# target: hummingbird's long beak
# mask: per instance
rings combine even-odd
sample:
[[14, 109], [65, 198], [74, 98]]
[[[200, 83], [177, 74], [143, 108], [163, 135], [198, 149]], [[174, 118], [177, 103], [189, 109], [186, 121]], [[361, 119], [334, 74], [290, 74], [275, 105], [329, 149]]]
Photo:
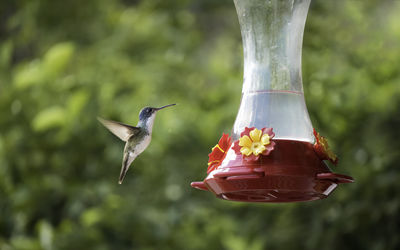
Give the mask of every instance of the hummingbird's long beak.
[[165, 108], [176, 105], [177, 104], [168, 104], [170, 105], [166, 105], [159, 108], [156, 108], [157, 112], [158, 111]]

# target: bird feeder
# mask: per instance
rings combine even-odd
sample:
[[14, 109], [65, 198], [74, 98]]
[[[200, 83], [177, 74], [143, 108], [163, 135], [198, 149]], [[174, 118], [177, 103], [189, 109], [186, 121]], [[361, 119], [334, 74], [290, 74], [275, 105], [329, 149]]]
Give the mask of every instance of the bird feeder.
[[322, 199], [328, 196], [339, 184], [353, 182], [351, 177], [331, 172], [327, 162], [337, 165], [338, 159], [328, 146], [327, 140], [314, 130], [306, 106], [303, 91], [301, 69], [301, 51], [304, 27], [310, 0], [234, 0], [241, 30], [244, 54], [244, 77], [241, 102], [231, 135], [224, 134], [209, 155], [207, 175], [204, 181], [191, 183], [191, 187], [212, 192], [219, 198], [234, 201], [257, 202], [292, 202]]

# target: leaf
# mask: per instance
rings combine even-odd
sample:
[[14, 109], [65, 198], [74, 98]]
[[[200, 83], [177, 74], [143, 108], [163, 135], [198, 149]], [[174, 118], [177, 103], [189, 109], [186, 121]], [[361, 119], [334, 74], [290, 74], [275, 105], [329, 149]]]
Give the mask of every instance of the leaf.
[[75, 48], [73, 44], [69, 42], [63, 42], [65, 43], [60, 43], [55, 45], [48, 50], [44, 57], [43, 64], [43, 69], [45, 76], [46, 80], [51, 80], [51, 78], [55, 77], [62, 72], [70, 61], [73, 56]]
[[14, 84], [15, 84], [17, 88], [24, 89], [34, 84], [35, 84], [39, 83], [43, 81], [43, 73], [41, 69], [41, 65], [40, 60], [34, 60], [28, 64], [21, 66], [19, 70], [17, 70], [14, 76]]
[[47, 82], [52, 81], [64, 70], [70, 61], [74, 53], [75, 48], [73, 44], [68, 42], [63, 42], [55, 45], [48, 50], [44, 56], [42, 60], [36, 59], [27, 64], [23, 64], [20, 69], [16, 71], [14, 78], [14, 83], [18, 88], [23, 89], [35, 84], [42, 84]]
[[83, 90], [75, 93], [69, 98], [67, 106], [68, 108], [68, 113], [69, 119], [73, 120], [78, 117], [78, 116], [83, 108], [87, 102], [89, 97], [89, 94], [87, 93], [88, 92]]
[[39, 131], [43, 131], [47, 130], [51, 128], [58, 127], [64, 125], [66, 120], [65, 111], [64, 109], [58, 106], [54, 106], [44, 110], [37, 114], [32, 123], [34, 130]]
[[51, 224], [50, 224], [46, 221], [43, 220], [38, 223], [38, 230], [40, 243], [43, 249], [46, 250], [50, 250], [52, 249], [53, 241], [53, 229]]

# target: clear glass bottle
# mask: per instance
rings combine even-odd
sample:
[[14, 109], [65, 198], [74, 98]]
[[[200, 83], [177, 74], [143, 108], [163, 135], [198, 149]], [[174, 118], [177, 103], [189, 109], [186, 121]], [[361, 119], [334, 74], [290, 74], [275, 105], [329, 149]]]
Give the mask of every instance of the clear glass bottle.
[[310, 142], [314, 141], [312, 126], [305, 103], [303, 92], [301, 69], [301, 53], [304, 27], [310, 0], [234, 0], [239, 20], [243, 42], [244, 60], [244, 70], [242, 96], [240, 107], [233, 127], [232, 136], [236, 141], [245, 127], [254, 127], [259, 128], [270, 127], [274, 129], [276, 139], [296, 140]]

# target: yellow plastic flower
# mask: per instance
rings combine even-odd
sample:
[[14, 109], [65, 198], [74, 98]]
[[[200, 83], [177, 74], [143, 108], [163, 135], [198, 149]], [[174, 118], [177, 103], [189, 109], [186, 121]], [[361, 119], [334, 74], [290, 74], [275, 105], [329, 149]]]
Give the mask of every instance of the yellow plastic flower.
[[232, 148], [236, 154], [240, 154], [243, 155], [243, 159], [247, 161], [252, 162], [257, 161], [262, 155], [266, 156], [270, 154], [274, 149], [275, 143], [272, 139], [275, 135], [272, 128], [263, 128], [260, 130], [254, 127], [248, 128], [250, 127], [245, 127], [244, 131], [240, 135], [240, 139], [234, 142], [234, 146]]
[[240, 152], [244, 155], [249, 156], [253, 153], [256, 157], [257, 156], [261, 154], [267, 149], [266, 146], [270, 144], [270, 136], [267, 134], [263, 134], [262, 130], [256, 128], [252, 130], [249, 132], [250, 137], [246, 135], [242, 136], [239, 140], [239, 146], [241, 146]]

